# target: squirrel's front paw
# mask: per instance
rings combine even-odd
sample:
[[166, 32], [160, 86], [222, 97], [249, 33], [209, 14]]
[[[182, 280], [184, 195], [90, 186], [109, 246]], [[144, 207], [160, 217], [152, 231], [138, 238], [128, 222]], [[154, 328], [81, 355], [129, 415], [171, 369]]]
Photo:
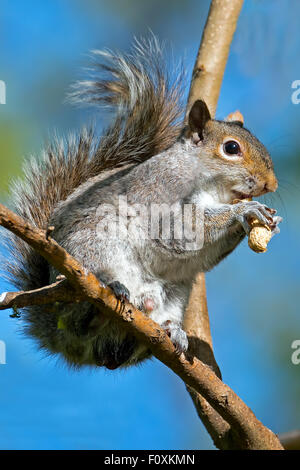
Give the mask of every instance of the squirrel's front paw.
[[173, 322], [169, 320], [164, 322], [161, 326], [166, 332], [170, 338], [174, 345], [178, 354], [181, 354], [182, 352], [186, 352], [188, 348], [188, 339], [186, 334], [184, 330], [182, 330], [178, 323]]
[[274, 217], [276, 210], [272, 209], [261, 203], [257, 201], [242, 201], [242, 202], [235, 204], [233, 208], [236, 214], [237, 221], [241, 224], [245, 231], [248, 236], [252, 227], [250, 223], [251, 220], [256, 219], [262, 224], [272, 228], [274, 224], [277, 225], [275, 221], [276, 217]]

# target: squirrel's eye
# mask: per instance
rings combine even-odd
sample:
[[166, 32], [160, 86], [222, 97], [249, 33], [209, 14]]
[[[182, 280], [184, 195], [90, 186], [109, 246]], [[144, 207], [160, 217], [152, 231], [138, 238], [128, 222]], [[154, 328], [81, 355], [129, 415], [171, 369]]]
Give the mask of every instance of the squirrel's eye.
[[241, 152], [240, 146], [238, 143], [238, 142], [232, 140], [224, 143], [223, 146], [224, 153], [228, 155], [229, 156], [235, 155], [239, 155]]

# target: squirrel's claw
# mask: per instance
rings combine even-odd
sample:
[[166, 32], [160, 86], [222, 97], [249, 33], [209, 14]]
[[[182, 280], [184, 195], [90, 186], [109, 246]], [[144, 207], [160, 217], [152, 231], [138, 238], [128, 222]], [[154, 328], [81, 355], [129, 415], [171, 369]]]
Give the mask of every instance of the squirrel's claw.
[[130, 293], [128, 289], [121, 283], [118, 281], [114, 281], [109, 284], [108, 285], [109, 288], [111, 288], [115, 295], [117, 299], [123, 302], [127, 301], [128, 303], [130, 300]]
[[186, 352], [188, 348], [188, 339], [186, 334], [177, 323], [168, 320], [161, 325], [168, 335], [173, 343], [176, 349], [176, 354], [181, 354], [182, 352]]
[[251, 224], [248, 222], [252, 219], [256, 219], [263, 225], [265, 225], [271, 228], [272, 223], [273, 225], [274, 217], [270, 214], [275, 214], [274, 209], [269, 209], [266, 205], [262, 204], [257, 201], [248, 201], [246, 202], [242, 202], [234, 206], [237, 213], [237, 219], [243, 227], [248, 236], [252, 228]]
[[277, 226], [282, 222], [283, 218], [279, 216], [275, 216], [274, 218], [273, 216], [273, 223], [270, 227], [272, 232], [272, 236], [271, 239], [275, 234], [279, 234], [280, 232], [280, 228]]

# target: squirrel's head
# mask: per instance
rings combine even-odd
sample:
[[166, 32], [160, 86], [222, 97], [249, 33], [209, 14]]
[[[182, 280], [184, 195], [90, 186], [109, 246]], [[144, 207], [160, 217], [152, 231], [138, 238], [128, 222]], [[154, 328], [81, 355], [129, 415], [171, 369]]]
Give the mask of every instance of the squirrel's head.
[[241, 199], [263, 195], [268, 192], [275, 192], [278, 185], [270, 155], [262, 143], [246, 129], [243, 126], [243, 117], [240, 112], [231, 113], [224, 121], [213, 120], [204, 101], [198, 99], [191, 108], [188, 118], [188, 126], [184, 135], [190, 140], [192, 146], [199, 148], [199, 158], [204, 159], [205, 166], [213, 170], [221, 180], [225, 190], [231, 200], [236, 198]]

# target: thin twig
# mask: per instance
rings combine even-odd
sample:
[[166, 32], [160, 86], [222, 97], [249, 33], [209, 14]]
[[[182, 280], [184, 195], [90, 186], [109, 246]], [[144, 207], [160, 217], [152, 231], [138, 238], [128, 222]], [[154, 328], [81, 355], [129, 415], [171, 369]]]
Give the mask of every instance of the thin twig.
[[0, 310], [12, 308], [22, 308], [33, 305], [42, 305], [59, 301], [68, 302], [74, 302], [82, 300], [79, 292], [75, 292], [75, 291], [66, 279], [38, 289], [29, 291], [9, 292], [3, 293], [0, 297]]

